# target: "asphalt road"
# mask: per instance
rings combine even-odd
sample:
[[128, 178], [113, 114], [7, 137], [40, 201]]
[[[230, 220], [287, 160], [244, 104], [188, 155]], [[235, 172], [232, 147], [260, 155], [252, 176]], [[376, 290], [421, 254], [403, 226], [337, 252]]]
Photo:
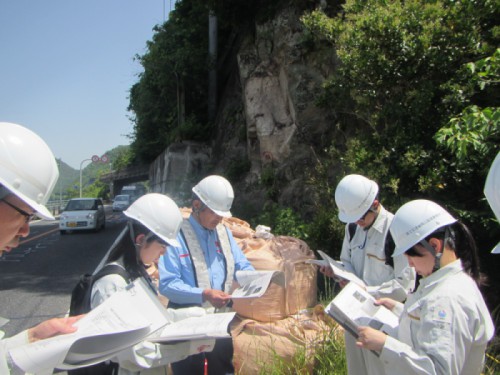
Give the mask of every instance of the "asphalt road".
[[37, 324], [42, 321], [53, 317], [64, 316], [69, 309], [70, 295], [73, 288], [82, 274], [94, 271], [125, 224], [125, 216], [120, 212], [112, 212], [110, 205], [106, 210], [106, 228], [99, 232], [76, 232], [60, 235], [57, 222], [40, 221], [31, 223], [30, 228], [30, 235], [22, 241], [20, 246], [11, 252], [0, 257], [0, 316], [11, 320], [2, 328], [7, 337]]

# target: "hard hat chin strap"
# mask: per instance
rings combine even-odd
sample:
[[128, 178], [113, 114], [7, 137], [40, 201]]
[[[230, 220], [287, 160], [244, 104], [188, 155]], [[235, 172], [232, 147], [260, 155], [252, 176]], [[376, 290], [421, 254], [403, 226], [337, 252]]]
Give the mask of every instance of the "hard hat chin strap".
[[439, 269], [440, 269], [440, 261], [442, 254], [443, 253], [437, 253], [435, 249], [430, 244], [427, 240], [423, 239], [418, 243], [422, 246], [434, 256], [435, 262], [433, 269], [433, 272]]
[[136, 237], [132, 220], [129, 220], [127, 224], [129, 232], [130, 237], [136, 249], [136, 256], [139, 260], [139, 254], [141, 246], [141, 244], [138, 244], [136, 241]]
[[443, 247], [442, 251], [438, 253], [430, 244], [426, 239], [421, 240], [419, 244], [422, 246], [434, 256], [435, 260], [434, 269], [433, 267], [433, 272], [438, 270], [441, 268], [440, 261], [443, 254], [445, 244], [450, 234], [450, 230], [446, 226], [445, 233], [443, 240]]

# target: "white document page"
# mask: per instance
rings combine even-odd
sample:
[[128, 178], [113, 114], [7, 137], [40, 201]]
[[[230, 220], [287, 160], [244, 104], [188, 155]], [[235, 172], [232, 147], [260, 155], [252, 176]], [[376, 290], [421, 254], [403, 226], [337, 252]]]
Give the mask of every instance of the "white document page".
[[375, 304], [375, 299], [361, 287], [354, 283], [348, 283], [342, 290], [330, 303], [326, 308], [326, 312], [330, 315], [352, 334], [357, 338], [357, 330], [358, 326], [369, 326], [375, 329], [383, 331], [389, 335], [394, 337], [397, 333], [399, 322], [399, 318], [384, 306]]
[[142, 281], [138, 280], [126, 290], [116, 293], [81, 319], [74, 325], [79, 328], [75, 333], [59, 336], [14, 348], [9, 352], [16, 365], [25, 371], [34, 373], [51, 370], [55, 368], [65, 369], [65, 363], [71, 369], [76, 365], [83, 365], [94, 363], [97, 358], [106, 359], [118, 352], [141, 341], [153, 332], [166, 324], [167, 320], [162, 311], [157, 309], [156, 296], [152, 299], [153, 293], [148, 291]]
[[328, 262], [329, 265], [332, 269], [335, 275], [335, 277], [343, 279], [348, 281], [352, 281], [363, 287], [366, 286], [364, 282], [353, 273], [345, 270], [344, 265], [340, 262], [335, 260], [319, 249], [318, 252], [323, 259]]
[[240, 287], [232, 292], [231, 297], [232, 299], [241, 298], [250, 298], [261, 297], [267, 289], [271, 281], [284, 285], [284, 273], [280, 271], [236, 271], [236, 278], [240, 286]]
[[232, 312], [230, 313], [226, 313], [208, 314], [203, 316], [187, 318], [170, 324], [165, 327], [158, 333], [148, 339], [149, 341], [156, 342], [165, 342], [183, 340], [190, 340], [208, 338], [218, 338], [229, 337], [228, 328], [236, 313]]

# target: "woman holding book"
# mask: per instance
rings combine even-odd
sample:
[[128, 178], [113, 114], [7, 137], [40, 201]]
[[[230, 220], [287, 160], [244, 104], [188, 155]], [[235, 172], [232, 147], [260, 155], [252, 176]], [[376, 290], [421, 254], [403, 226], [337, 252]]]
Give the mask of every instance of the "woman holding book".
[[409, 295], [404, 305], [390, 299], [384, 298], [378, 301], [401, 317], [397, 337], [391, 337], [380, 331], [367, 327], [361, 327], [358, 332], [358, 346], [378, 353], [387, 374], [480, 374], [483, 366], [486, 347], [489, 340], [493, 337], [494, 327], [491, 317], [478, 287], [480, 277], [478, 256], [475, 243], [467, 227], [454, 218], [438, 204], [427, 200], [414, 200], [403, 205], [396, 213], [390, 229], [396, 245], [394, 256], [405, 254], [409, 262], [422, 277], [420, 284], [415, 293]]
[[[100, 278], [95, 282], [92, 288], [91, 307], [96, 307], [116, 292], [122, 290], [132, 281], [141, 278], [148, 284], [153, 292], [157, 295], [157, 289], [147, 271], [147, 267], [165, 253], [167, 245], [179, 246], [176, 239], [182, 220], [182, 216], [176, 204], [167, 196], [155, 193], [150, 193], [141, 197], [132, 204], [124, 213], [130, 220], [125, 228], [113, 245], [105, 264], [117, 265], [122, 268], [122, 272], [107, 275]], [[201, 351], [210, 351], [213, 347], [215, 340], [193, 340], [171, 345], [162, 345], [146, 341], [124, 351], [111, 361], [119, 363], [118, 374], [162, 374], [166, 373], [165, 365], [183, 359], [192, 354], [197, 354]], [[197, 307], [177, 310], [168, 309], [167, 313], [172, 321], [178, 320], [192, 316], [200, 316], [205, 314], [204, 309]]]

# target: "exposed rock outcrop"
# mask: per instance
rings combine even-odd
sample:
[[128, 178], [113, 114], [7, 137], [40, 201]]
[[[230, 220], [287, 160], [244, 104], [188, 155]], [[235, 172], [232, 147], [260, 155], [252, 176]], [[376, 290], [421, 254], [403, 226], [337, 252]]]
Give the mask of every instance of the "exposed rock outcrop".
[[[260, 211], [270, 194], [281, 203], [292, 207], [302, 201], [302, 207], [294, 207], [306, 213], [314, 209], [306, 197], [313, 197], [314, 189], [307, 185], [306, 173], [308, 168], [313, 168], [316, 162], [315, 150], [327, 146], [326, 142], [333, 130], [334, 116], [332, 112], [318, 107], [315, 102], [322, 89], [322, 85], [335, 66], [335, 54], [332, 48], [310, 48], [311, 41], [306, 38], [300, 19], [301, 12], [289, 6], [268, 22], [256, 25], [255, 33], [238, 37], [235, 55], [229, 58], [224, 75], [228, 77], [220, 98], [216, 122], [217, 134], [210, 150], [203, 150], [198, 172], [203, 174], [203, 170], [222, 174], [229, 178], [236, 188], [235, 209]], [[190, 146], [181, 152], [174, 151], [180, 146], [172, 146], [156, 160], [152, 172], [152, 185], [154, 190], [170, 193], [174, 190], [179, 190], [180, 179], [193, 170], [191, 152], [199, 152]], [[183, 157], [191, 160], [182, 162], [178, 159]]]

